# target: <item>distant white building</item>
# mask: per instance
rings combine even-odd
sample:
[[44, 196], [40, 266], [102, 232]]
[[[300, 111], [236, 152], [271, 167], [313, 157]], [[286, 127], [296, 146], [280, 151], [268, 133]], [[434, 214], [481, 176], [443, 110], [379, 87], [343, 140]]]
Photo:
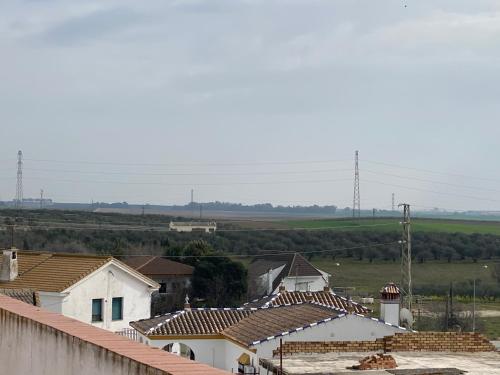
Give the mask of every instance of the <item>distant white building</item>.
[[302, 256], [298, 253], [281, 255], [267, 258], [258, 258], [251, 263], [248, 270], [249, 278], [249, 295], [253, 298], [257, 298], [265, 295], [269, 295], [278, 293], [280, 285], [288, 292], [295, 291], [321, 291], [329, 286], [329, 282], [330, 274], [315, 267]]
[[173, 222], [171, 221], [168, 228], [172, 231], [182, 232], [203, 231], [207, 233], [212, 233], [216, 231], [217, 227], [216, 222], [213, 221], [209, 222]]
[[129, 322], [150, 317], [151, 294], [160, 288], [159, 284], [112, 257], [106, 256], [16, 251], [16, 249], [3, 250], [1, 265], [0, 280], [0, 289], [30, 289], [38, 292], [41, 307], [114, 332], [129, 327]]

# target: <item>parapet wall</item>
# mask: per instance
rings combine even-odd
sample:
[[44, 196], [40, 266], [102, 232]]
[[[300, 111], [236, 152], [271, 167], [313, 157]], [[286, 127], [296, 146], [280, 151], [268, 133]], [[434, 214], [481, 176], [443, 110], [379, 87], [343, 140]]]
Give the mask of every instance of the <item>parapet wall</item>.
[[[372, 341], [336, 341], [314, 342], [300, 342], [288, 341], [283, 343], [282, 351], [284, 355], [290, 355], [302, 353], [356, 352], [372, 352], [379, 351], [390, 352], [413, 351], [463, 352], [479, 352], [496, 351], [495, 346], [491, 343], [482, 335], [478, 333], [434, 332], [416, 332], [414, 333], [399, 333]], [[272, 352], [274, 356], [279, 356], [279, 347]]]
[[191, 374], [222, 375], [229, 373], [135, 342], [126, 338], [58, 314], [50, 312], [0, 294], [0, 374], [75, 375], [179, 375]]
[[427, 351], [450, 352], [475, 352], [496, 351], [495, 346], [482, 335], [478, 333], [438, 332], [415, 332], [417, 333], [397, 334], [384, 338], [385, 352], [408, 351]]

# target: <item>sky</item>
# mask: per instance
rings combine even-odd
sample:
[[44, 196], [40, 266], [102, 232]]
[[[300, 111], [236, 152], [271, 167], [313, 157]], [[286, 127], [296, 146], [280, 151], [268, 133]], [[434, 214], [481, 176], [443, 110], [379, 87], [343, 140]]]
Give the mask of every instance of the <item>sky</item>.
[[436, 207], [454, 210], [500, 210], [500, 2], [483, 0], [157, 0], [139, 1], [117, 0], [26, 0], [0, 2], [0, 200], [12, 200], [16, 190], [16, 154], [22, 149], [24, 197], [36, 197], [42, 188], [46, 197], [65, 202], [124, 201], [131, 203], [182, 204], [188, 202], [193, 188], [195, 201], [265, 202], [288, 205], [333, 204], [341, 207], [352, 206], [354, 151], [359, 150], [361, 207], [390, 208], [392, 192], [399, 203], [404, 201], [424, 210]]

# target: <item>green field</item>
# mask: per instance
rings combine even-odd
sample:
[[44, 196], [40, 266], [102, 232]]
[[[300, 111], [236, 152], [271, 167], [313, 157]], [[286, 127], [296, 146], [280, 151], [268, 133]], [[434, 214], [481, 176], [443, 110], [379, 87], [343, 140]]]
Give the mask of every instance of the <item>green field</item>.
[[[471, 234], [475, 233], [500, 235], [500, 222], [488, 221], [479, 221], [471, 220], [467, 221], [461, 220], [437, 219], [424, 219], [418, 218], [412, 220], [412, 231], [417, 232], [438, 232]], [[395, 218], [392, 219], [383, 218], [379, 219], [365, 219], [351, 220], [342, 219], [292, 220], [282, 222], [290, 228], [323, 229], [329, 228], [343, 230], [354, 230], [363, 228], [363, 230], [379, 230], [389, 231], [400, 230], [399, 220]]]
[[[388, 261], [375, 261], [371, 263], [367, 261], [360, 261], [349, 259], [339, 259], [334, 261], [326, 259], [313, 259], [312, 263], [318, 268], [331, 274], [331, 285], [338, 287], [355, 287], [358, 294], [369, 294], [377, 297], [380, 288], [390, 281], [399, 282], [400, 278], [400, 263]], [[451, 282], [471, 282], [474, 278], [480, 279], [483, 284], [496, 285], [491, 272], [491, 266], [495, 261], [480, 261], [476, 263], [469, 261], [457, 261], [450, 263], [443, 261], [428, 261], [424, 263], [413, 263], [412, 273], [414, 286], [433, 285], [447, 285]], [[482, 266], [488, 265], [487, 270]]]

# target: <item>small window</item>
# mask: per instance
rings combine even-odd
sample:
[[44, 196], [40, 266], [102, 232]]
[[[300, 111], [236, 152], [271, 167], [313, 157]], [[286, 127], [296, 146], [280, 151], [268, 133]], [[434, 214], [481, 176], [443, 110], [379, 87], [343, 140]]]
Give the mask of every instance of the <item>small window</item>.
[[112, 320], [114, 321], [123, 319], [123, 298], [121, 297], [115, 297], [117, 298], [112, 298]]
[[165, 282], [161, 282], [160, 284], [159, 293], [162, 294], [166, 293], [167, 291], [167, 283]]
[[103, 299], [93, 299], [92, 302], [92, 322], [101, 322], [102, 320], [102, 311]]

